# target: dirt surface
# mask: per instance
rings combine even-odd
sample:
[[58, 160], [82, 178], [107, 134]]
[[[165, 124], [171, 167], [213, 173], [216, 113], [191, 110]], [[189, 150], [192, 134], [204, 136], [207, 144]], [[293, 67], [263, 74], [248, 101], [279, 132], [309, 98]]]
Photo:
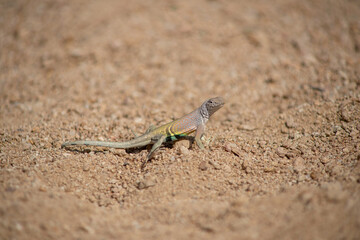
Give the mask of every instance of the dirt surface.
[[[220, 1], [216, 0], [184, 1], [9, 1], [1, 0], [0, 5], [0, 208], [0, 239], [302, 239], [360, 239], [360, 2], [355, 0], [306, 1], [288, 0], [264, 1]], [[227, 104], [207, 123], [207, 132], [203, 139], [205, 150], [189, 149], [186, 141], [177, 142], [174, 146], [161, 148], [143, 172], [140, 168], [148, 150], [129, 151], [100, 148], [83, 148], [76, 152], [59, 148], [64, 141], [81, 139], [123, 141], [143, 132], [152, 124], [159, 125], [190, 112], [208, 98], [222, 95]]]

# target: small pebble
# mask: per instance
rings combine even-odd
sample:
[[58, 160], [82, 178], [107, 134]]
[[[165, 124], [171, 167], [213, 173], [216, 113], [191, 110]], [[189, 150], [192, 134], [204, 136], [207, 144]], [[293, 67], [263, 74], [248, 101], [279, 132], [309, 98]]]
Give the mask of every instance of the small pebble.
[[326, 164], [330, 162], [330, 159], [328, 157], [324, 157], [320, 159], [321, 163]]
[[70, 52], [69, 56], [70, 54], [70, 57], [77, 59], [82, 57], [84, 56], [83, 52], [79, 49], [74, 49]]
[[352, 117], [352, 115], [350, 111], [346, 109], [346, 107], [345, 106], [341, 106], [340, 113], [340, 117], [342, 121], [349, 122], [353, 119], [351, 119]]
[[90, 166], [88, 164], [84, 164], [83, 167], [83, 171], [86, 172], [90, 170]]
[[314, 194], [312, 192], [308, 191], [304, 192], [303, 192], [299, 194], [299, 200], [303, 202], [303, 203], [307, 205], [308, 204], [311, 202], [314, 197]]
[[224, 146], [225, 151], [227, 152], [231, 152], [231, 148], [232, 148], [234, 144], [232, 143], [226, 143]]
[[320, 179], [321, 175], [319, 172], [314, 171], [310, 173], [310, 177], [315, 181], [318, 181]]
[[39, 127], [35, 127], [33, 128], [32, 128], [31, 132], [36, 133], [40, 133], [40, 128]]
[[225, 151], [230, 152], [236, 155], [236, 156], [240, 156], [241, 153], [238, 147], [235, 143], [228, 143], [224, 145], [224, 147]]
[[204, 161], [202, 161], [199, 165], [199, 169], [203, 171], [206, 171], [208, 168], [207, 163]]
[[295, 122], [293, 118], [288, 118], [285, 123], [285, 126], [288, 128], [295, 128], [296, 126]]
[[301, 157], [299, 157], [295, 159], [293, 163], [293, 167], [295, 172], [298, 173], [304, 170], [305, 168], [305, 162], [303, 158]]
[[18, 231], [22, 231], [23, 229], [23, 227], [20, 223], [16, 222], [15, 225], [15, 229]]
[[223, 167], [224, 171], [229, 173], [229, 171], [230, 173], [232, 169], [231, 168], [229, 165], [224, 165]]
[[341, 167], [339, 166], [334, 166], [331, 170], [330, 175], [333, 176], [341, 176], [343, 171]]
[[219, 170], [220, 169], [220, 165], [215, 161], [211, 160], [209, 160], [209, 164], [213, 166], [215, 168], [213, 169]]
[[146, 179], [142, 181], [140, 181], [138, 182], [136, 187], [140, 190], [145, 189], [150, 187], [155, 186], [155, 182], [151, 179]]
[[189, 149], [184, 146], [180, 146], [180, 152], [183, 156], [184, 154], [185, 156], [190, 154], [190, 153]]
[[286, 149], [282, 147], [278, 147], [276, 150], [276, 154], [280, 157], [283, 157], [281, 158], [285, 157], [286, 153], [287, 153]]
[[304, 175], [299, 175], [298, 180], [296, 181], [301, 182], [302, 182], [306, 180], [306, 176]]
[[268, 173], [272, 172], [276, 172], [275, 168], [272, 166], [266, 166], [264, 170], [264, 172]]

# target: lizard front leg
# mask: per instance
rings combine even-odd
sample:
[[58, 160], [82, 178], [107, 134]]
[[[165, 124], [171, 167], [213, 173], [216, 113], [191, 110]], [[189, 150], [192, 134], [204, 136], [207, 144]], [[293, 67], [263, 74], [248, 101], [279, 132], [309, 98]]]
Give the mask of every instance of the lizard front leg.
[[205, 129], [205, 125], [204, 124], [200, 124], [197, 128], [196, 130], [195, 139], [195, 140], [197, 144], [200, 149], [204, 149], [204, 147], [201, 141], [201, 138], [204, 133]]

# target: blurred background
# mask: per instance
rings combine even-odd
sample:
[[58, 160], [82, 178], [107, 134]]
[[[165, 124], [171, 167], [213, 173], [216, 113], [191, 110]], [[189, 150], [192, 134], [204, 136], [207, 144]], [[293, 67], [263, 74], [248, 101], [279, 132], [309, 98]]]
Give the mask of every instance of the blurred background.
[[[0, 0], [0, 116], [1, 158], [0, 189], [0, 239], [46, 236], [50, 239], [95, 237], [106, 238], [125, 236], [131, 239], [177, 237], [243, 239], [303, 238], [308, 239], [355, 239], [360, 233], [359, 191], [360, 173], [359, 161], [360, 111], [360, 2], [355, 0], [304, 1], [286, 0], [265, 1], [219, 0], [177, 1], [126, 1]], [[122, 150], [71, 152], [60, 149], [61, 143], [68, 140], [83, 139], [120, 141], [133, 137], [131, 130], [141, 134], [152, 124], [156, 125], [168, 122], [193, 110], [209, 97], [222, 96], [227, 103], [209, 122], [205, 141], [207, 150], [203, 152], [196, 149], [187, 152], [187, 143], [176, 144], [174, 148], [163, 148], [151, 163], [146, 173], [140, 172], [139, 167], [147, 151], [129, 154]]]

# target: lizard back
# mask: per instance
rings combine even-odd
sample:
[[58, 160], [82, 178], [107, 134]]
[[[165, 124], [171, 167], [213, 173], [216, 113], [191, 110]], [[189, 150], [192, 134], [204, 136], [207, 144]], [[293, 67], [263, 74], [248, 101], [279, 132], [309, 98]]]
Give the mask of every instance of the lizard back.
[[153, 130], [153, 134], [156, 135], [165, 135], [168, 137], [167, 141], [173, 141], [178, 139], [184, 136], [186, 136], [196, 131], [197, 126], [201, 123], [201, 116], [199, 113], [198, 109], [197, 109], [192, 112], [178, 119], [166, 124], [159, 127]]

